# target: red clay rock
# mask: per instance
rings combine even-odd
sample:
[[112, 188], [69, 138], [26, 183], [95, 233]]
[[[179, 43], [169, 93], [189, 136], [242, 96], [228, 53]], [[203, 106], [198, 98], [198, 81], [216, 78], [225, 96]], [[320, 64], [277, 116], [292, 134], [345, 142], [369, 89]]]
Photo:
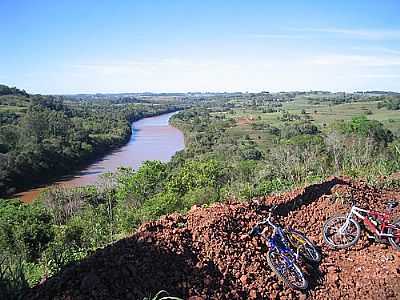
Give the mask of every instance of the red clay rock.
[[[372, 242], [363, 236], [353, 248], [337, 251], [328, 248], [323, 242], [321, 231], [323, 222], [333, 214], [347, 211], [350, 206], [344, 200], [351, 194], [362, 206], [384, 211], [386, 200], [395, 197], [400, 200], [399, 193], [376, 190], [363, 183], [331, 178], [326, 182], [290, 192], [243, 203], [215, 204], [208, 208], [193, 207], [185, 216], [173, 214], [141, 226], [135, 235], [112, 244], [80, 262], [67, 267], [60, 273], [34, 288], [26, 294], [25, 299], [141, 299], [165, 289], [172, 295], [191, 300], [212, 299], [400, 299], [400, 253], [388, 246]], [[250, 238], [247, 233], [255, 223], [263, 218], [272, 204], [278, 204], [282, 225], [303, 231], [322, 249], [323, 258], [318, 270], [304, 268], [310, 279], [310, 289], [306, 294], [286, 288], [277, 278], [265, 262], [268, 249], [265, 242], [259, 238]]]

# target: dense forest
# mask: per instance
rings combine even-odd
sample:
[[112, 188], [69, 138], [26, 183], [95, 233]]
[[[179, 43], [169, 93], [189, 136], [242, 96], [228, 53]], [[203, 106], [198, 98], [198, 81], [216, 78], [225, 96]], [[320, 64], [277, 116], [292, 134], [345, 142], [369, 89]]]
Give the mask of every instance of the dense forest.
[[[230, 199], [243, 200], [322, 180], [331, 175], [345, 175], [366, 180], [378, 187], [400, 186], [399, 179], [380, 180], [400, 170], [400, 118], [399, 113], [378, 104], [393, 96], [356, 95], [342, 102], [343, 94], [328, 94], [324, 92], [263, 94], [231, 94], [187, 95], [182, 101], [191, 105], [171, 118], [171, 123], [184, 132], [186, 148], [175, 155], [170, 162], [147, 161], [137, 170], [122, 168], [115, 173], [105, 174], [96, 185], [77, 188], [54, 187], [47, 189], [33, 204], [24, 204], [17, 200], [0, 201], [0, 258], [2, 262], [0, 273], [0, 298], [15, 298], [27, 288], [53, 275], [66, 266], [85, 257], [95, 250], [134, 232], [142, 223], [176, 211], [184, 213], [194, 205], [207, 206], [214, 202]], [[132, 104], [116, 107], [109, 103], [105, 106], [91, 101], [67, 103], [51, 97], [23, 95], [29, 99], [26, 112], [19, 113], [16, 120], [2, 123], [2, 128], [10, 128], [7, 134], [18, 137], [13, 144], [11, 139], [5, 139], [3, 155], [14, 155], [13, 162], [22, 153], [30, 157], [33, 165], [40, 169], [49, 166], [48, 157], [73, 162], [122, 143], [129, 133], [129, 122], [142, 116], [176, 108], [170, 105]], [[45, 150], [46, 157], [35, 156]], [[18, 135], [11, 135], [12, 127]]]
[[136, 99], [125, 99], [122, 103], [118, 101], [103, 101], [67, 102], [61, 97], [34, 95], [29, 95], [24, 91], [0, 85], [0, 196], [14, 194], [19, 188], [25, 188], [63, 174], [82, 165], [115, 147], [119, 147], [127, 141], [131, 133], [130, 123], [144, 117], [177, 110], [179, 106], [166, 102], [162, 104], [152, 103], [132, 103]]

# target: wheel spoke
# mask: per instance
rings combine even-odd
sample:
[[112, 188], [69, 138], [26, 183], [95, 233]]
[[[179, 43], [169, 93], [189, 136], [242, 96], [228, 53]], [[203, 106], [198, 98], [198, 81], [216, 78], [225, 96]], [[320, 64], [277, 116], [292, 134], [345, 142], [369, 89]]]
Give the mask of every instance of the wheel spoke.
[[359, 234], [359, 230], [355, 221], [351, 219], [349, 220], [345, 217], [338, 217], [330, 220], [326, 223], [324, 227], [324, 231], [325, 237], [330, 244], [336, 246], [345, 246], [351, 244], [355, 240], [356, 240]]
[[289, 273], [290, 279], [293, 285], [300, 287], [303, 285], [303, 278], [302, 276], [298, 271], [294, 265], [293, 265], [289, 267], [289, 268], [291, 272]]
[[313, 246], [309, 246], [308, 243], [306, 247], [305, 246], [306, 251], [311, 258], [316, 259], [317, 257], [315, 248]]

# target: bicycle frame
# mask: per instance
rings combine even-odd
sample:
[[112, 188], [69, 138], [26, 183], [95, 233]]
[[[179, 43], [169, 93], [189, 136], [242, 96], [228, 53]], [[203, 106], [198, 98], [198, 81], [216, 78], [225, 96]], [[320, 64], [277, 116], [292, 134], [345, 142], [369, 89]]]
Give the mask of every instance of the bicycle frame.
[[[303, 241], [301, 241], [295, 236], [288, 237], [287, 234], [290, 234], [290, 231], [288, 232], [281, 227], [280, 225], [276, 224], [271, 220], [272, 216], [272, 212], [270, 212], [268, 218], [261, 222], [256, 225], [252, 230], [255, 234], [262, 236], [268, 243], [268, 247], [272, 250], [276, 249], [279, 253], [284, 254], [283, 256], [286, 262], [289, 266], [292, 266], [294, 262], [293, 259], [297, 261], [300, 256], [300, 247], [293, 244], [293, 240], [295, 240], [301, 244], [303, 244]], [[273, 229], [273, 233], [268, 237], [266, 236], [266, 232], [269, 225]], [[268, 225], [262, 230], [260, 230], [259, 226], [260, 224]], [[293, 248], [296, 248], [295, 252]]]
[[295, 253], [291, 248], [289, 244], [290, 244], [283, 230], [280, 226], [276, 225], [273, 223], [268, 219], [267, 218], [267, 222], [273, 229], [273, 233], [271, 237], [269, 239], [264, 236], [267, 239], [269, 247], [272, 249], [277, 249], [279, 252], [284, 254], [285, 260], [290, 266], [293, 264], [293, 261], [289, 258], [294, 257], [296, 261], [299, 257], [299, 253]]
[[[391, 224], [389, 222], [391, 215], [388, 213], [383, 213], [376, 211], [372, 210], [368, 210], [360, 208], [355, 205], [352, 205], [351, 209], [346, 218], [346, 222], [341, 227], [339, 231], [342, 235], [343, 234], [350, 222], [354, 215], [358, 217], [373, 233], [379, 237], [400, 237], [400, 230]], [[391, 234], [385, 233], [389, 227], [398, 230], [398, 234]], [[368, 217], [372, 217], [375, 220], [381, 223], [379, 229], [376, 223], [375, 225], [372, 221], [370, 221]]]
[[[271, 219], [272, 215], [271, 211], [268, 218], [258, 223], [249, 231], [249, 235], [252, 236], [257, 235], [266, 240], [269, 249], [267, 260], [273, 272], [292, 288], [306, 289], [308, 285], [308, 282], [303, 272], [297, 264], [297, 260], [300, 254], [295, 252], [291, 247], [291, 243], [289, 239], [286, 235], [286, 230], [278, 224], [274, 224]], [[272, 227], [273, 231], [272, 234], [267, 236], [268, 227]], [[261, 229], [260, 225], [268, 225]], [[291, 278], [288, 272], [296, 278]]]

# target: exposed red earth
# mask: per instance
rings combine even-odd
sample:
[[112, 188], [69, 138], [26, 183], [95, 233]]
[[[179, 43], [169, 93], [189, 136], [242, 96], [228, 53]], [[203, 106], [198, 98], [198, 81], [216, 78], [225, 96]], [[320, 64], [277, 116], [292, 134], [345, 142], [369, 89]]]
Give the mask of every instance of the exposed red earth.
[[[327, 218], [335, 213], [349, 210], [349, 205], [342, 200], [351, 193], [360, 206], [383, 211], [387, 200], [392, 199], [400, 200], [400, 193], [372, 188], [361, 182], [355, 182], [341, 178], [331, 178], [325, 182], [279, 195], [241, 203], [215, 204], [208, 208], [193, 207], [186, 215], [175, 214], [164, 217], [157, 221], [145, 224], [132, 236], [119, 241], [101, 250], [81, 262], [72, 265], [27, 293], [25, 299], [142, 299], [155, 294], [161, 290], [166, 290], [172, 295], [192, 300], [211, 299], [400, 299], [400, 252], [396, 252], [390, 245], [382, 244], [369, 240], [364, 232], [359, 242], [352, 248], [338, 251], [330, 249], [323, 243], [321, 227]], [[310, 277], [310, 289], [304, 293], [287, 288], [277, 278], [268, 267], [266, 259], [267, 246], [262, 239], [249, 237], [247, 233], [255, 223], [263, 218], [272, 204], [278, 204], [278, 211], [282, 216], [279, 220], [283, 225], [303, 231], [321, 248], [323, 259], [318, 269], [304, 265]], [[400, 215], [398, 207], [394, 214]]]

